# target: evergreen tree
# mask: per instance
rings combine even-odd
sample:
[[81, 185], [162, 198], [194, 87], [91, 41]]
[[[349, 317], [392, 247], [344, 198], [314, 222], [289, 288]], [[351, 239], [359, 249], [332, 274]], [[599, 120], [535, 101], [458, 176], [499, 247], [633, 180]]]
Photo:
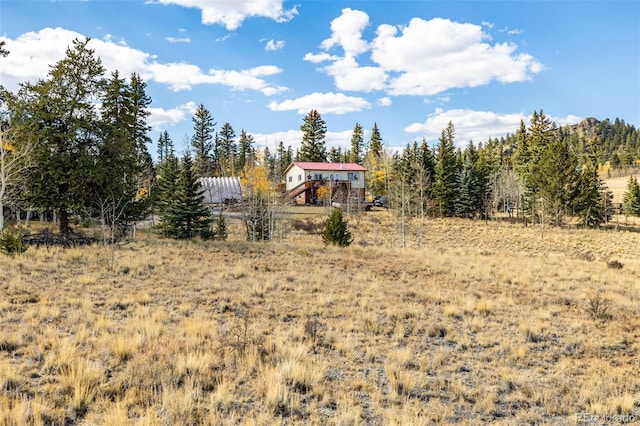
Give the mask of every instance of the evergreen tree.
[[478, 158], [478, 154], [472, 142], [471, 141], [465, 150], [464, 155], [463, 166], [458, 178], [458, 191], [455, 204], [455, 210], [457, 215], [471, 217], [481, 210], [483, 198], [483, 189], [477, 166]]
[[220, 176], [235, 176], [235, 160], [237, 153], [237, 149], [235, 139], [236, 135], [234, 130], [230, 123], [226, 122], [222, 127], [216, 140], [216, 152]]
[[298, 161], [311, 162], [327, 162], [327, 156], [325, 143], [326, 127], [326, 123], [321, 117], [317, 110], [313, 109], [303, 119], [303, 123], [300, 128], [303, 133], [302, 142], [299, 153]]
[[171, 154], [158, 166], [159, 170], [159, 175], [157, 180], [154, 201], [154, 209], [155, 213], [162, 217], [167, 212], [170, 205], [172, 204], [174, 197], [178, 190], [178, 180], [180, 172], [179, 161], [175, 155]]
[[[609, 214], [607, 210], [607, 206], [606, 202], [609, 194], [604, 188], [604, 184], [597, 174], [597, 170], [591, 166], [587, 166], [582, 168], [576, 176], [575, 183], [575, 188], [571, 198], [571, 203], [574, 210], [574, 214], [578, 216], [586, 227], [597, 227], [606, 221]], [[608, 204], [610, 206], [610, 199]]]
[[175, 151], [174, 144], [169, 135], [169, 134], [166, 130], [161, 132], [158, 140], [157, 145], [158, 163], [161, 164], [170, 157], [175, 155]]
[[241, 132], [239, 143], [239, 150], [238, 155], [236, 161], [236, 170], [241, 171], [247, 166], [252, 166], [252, 163], [255, 159], [255, 155], [253, 147], [254, 141], [253, 136], [249, 134], [243, 129]]
[[637, 180], [634, 176], [630, 176], [626, 191], [623, 196], [623, 201], [622, 210], [625, 215], [634, 216], [640, 216], [640, 186]]
[[210, 113], [202, 103], [197, 108], [192, 119], [194, 126], [194, 134], [191, 139], [191, 146], [195, 152], [194, 173], [199, 177], [204, 177], [212, 175], [214, 171], [212, 158], [214, 145], [213, 144], [214, 129], [216, 124], [213, 119]]
[[437, 150], [437, 162], [435, 167], [434, 198], [438, 206], [440, 216], [452, 216], [455, 212], [455, 204], [458, 180], [457, 173], [457, 162], [454, 144], [455, 129], [453, 123], [449, 122], [447, 128], [442, 130], [438, 143]]
[[549, 213], [556, 226], [561, 224], [565, 213], [571, 202], [571, 188], [576, 185], [576, 170], [578, 165], [577, 160], [570, 150], [566, 142], [561, 140], [556, 140], [549, 143], [547, 147], [542, 153], [534, 169], [535, 173], [530, 175], [529, 180], [531, 187], [537, 189], [537, 193], [543, 203], [544, 211]]
[[344, 157], [343, 158], [342, 148], [340, 147], [331, 147], [329, 152], [328, 157], [329, 162], [334, 163], [338, 163], [342, 162]]
[[170, 200], [165, 200], [169, 202], [161, 215], [164, 235], [171, 238], [180, 239], [191, 239], [197, 236], [204, 238], [212, 238], [212, 233], [210, 228], [211, 218], [208, 210], [204, 204], [204, 192], [193, 172], [192, 160], [188, 154], [183, 157], [180, 165], [179, 172], [175, 186], [176, 191]]
[[375, 158], [379, 160], [382, 154], [383, 148], [383, 141], [378, 128], [377, 123], [374, 123], [371, 134], [368, 150]]
[[276, 159], [274, 182], [280, 182], [284, 177], [284, 173], [286, 169], [291, 163], [293, 159], [292, 149], [290, 145], [286, 150], [284, 144], [281, 140], [277, 146]]
[[356, 123], [353, 132], [351, 140], [351, 144], [350, 148], [349, 155], [347, 162], [362, 164], [363, 162], [363, 148], [364, 142], [363, 129], [360, 124]]
[[514, 167], [517, 173], [522, 176], [526, 176], [527, 171], [530, 160], [530, 153], [529, 146], [527, 142], [527, 131], [523, 120], [520, 121], [520, 126], [516, 133], [516, 149], [513, 162], [514, 163]]
[[322, 233], [323, 241], [327, 244], [337, 245], [341, 247], [349, 246], [352, 243], [353, 239], [349, 230], [347, 221], [343, 220], [342, 210], [334, 208], [325, 223]]
[[31, 205], [58, 211], [59, 229], [62, 234], [70, 231], [69, 213], [73, 210], [79, 211], [91, 204], [93, 194], [86, 190], [88, 185], [95, 185], [95, 153], [101, 138], [100, 118], [96, 111], [105, 82], [105, 70], [101, 62], [87, 46], [89, 39], [82, 41], [75, 39], [71, 47], [67, 48], [65, 57], [52, 66], [47, 78], [36, 83], [23, 85], [12, 107], [12, 123], [25, 131], [19, 132], [20, 136], [37, 142], [32, 155], [34, 162], [27, 189], [23, 195]]
[[221, 209], [219, 215], [216, 221], [216, 226], [214, 234], [216, 240], [221, 241], [226, 241], [228, 237], [228, 233], [227, 229], [226, 220], [222, 213]]
[[[146, 217], [151, 206], [148, 195], [153, 177], [153, 167], [146, 146], [147, 137], [146, 116], [140, 109], [144, 103], [137, 98], [147, 98], [144, 94], [144, 86], [140, 80], [136, 81], [137, 91], [133, 90], [131, 85], [121, 78], [116, 70], [106, 84], [101, 105], [101, 139], [97, 146], [97, 155], [94, 155], [93, 177], [87, 184], [87, 190], [93, 197], [92, 207], [95, 213], [99, 215], [112, 232], [117, 231], [111, 238], [122, 236], [131, 223]], [[113, 210], [115, 206], [119, 206], [117, 216]]]

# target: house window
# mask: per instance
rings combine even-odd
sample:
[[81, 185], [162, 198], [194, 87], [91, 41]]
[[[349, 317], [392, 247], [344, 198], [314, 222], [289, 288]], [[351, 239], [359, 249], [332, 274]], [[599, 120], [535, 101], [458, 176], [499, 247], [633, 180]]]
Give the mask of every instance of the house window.
[[335, 181], [336, 181], [340, 180], [340, 173], [333, 173], [331, 174], [330, 175], [330, 180]]
[[322, 174], [323, 173], [315, 173], [313, 179], [316, 180], [321, 180], [323, 179]]
[[298, 177], [298, 181], [302, 181], [302, 174], [299, 174]]
[[348, 175], [348, 180], [357, 180], [358, 178], [358, 173], [356, 172], [349, 172]]
[[293, 179], [292, 180], [292, 176], [289, 176], [288, 178], [288, 182], [290, 182], [291, 183]]

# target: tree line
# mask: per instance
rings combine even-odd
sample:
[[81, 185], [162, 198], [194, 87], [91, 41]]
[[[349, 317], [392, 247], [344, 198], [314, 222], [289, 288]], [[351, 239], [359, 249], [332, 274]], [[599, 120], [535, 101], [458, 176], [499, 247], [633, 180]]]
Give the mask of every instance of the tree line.
[[[193, 134], [188, 140], [188, 151], [178, 155], [167, 131], [161, 132], [157, 142], [157, 162], [153, 161], [147, 147], [151, 145], [148, 122], [150, 98], [146, 93], [146, 84], [137, 73], [124, 78], [116, 71], [108, 74], [87, 40], [74, 40], [63, 58], [52, 66], [46, 77], [34, 83], [23, 83], [15, 94], [1, 89], [0, 154], [0, 213], [7, 206], [56, 213], [60, 234], [71, 231], [71, 221], [81, 217], [97, 218], [120, 230], [155, 213], [161, 218], [161, 230], [165, 236], [177, 238], [206, 237], [224, 238], [227, 228], [221, 215], [216, 221], [202, 205], [202, 193], [196, 181], [203, 176], [240, 177], [250, 194], [250, 212], [246, 214], [247, 238], [261, 241], [273, 239], [275, 189], [291, 161], [348, 162], [363, 164], [368, 170], [368, 190], [372, 196], [387, 194], [404, 217], [451, 216], [487, 218], [499, 211], [520, 217], [526, 224], [547, 221], [560, 225], [566, 216], [578, 216], [586, 226], [599, 226], [610, 216], [611, 196], [597, 174], [603, 164], [635, 165], [639, 156], [638, 131], [621, 120], [594, 122], [587, 126], [558, 128], [542, 111], [535, 111], [527, 127], [523, 121], [515, 134], [477, 144], [469, 141], [463, 149], [456, 147], [454, 123], [449, 123], [432, 148], [426, 140], [407, 145], [401, 152], [386, 148], [376, 122], [366, 143], [362, 126], [356, 122], [348, 150], [326, 146], [326, 124], [317, 110], [312, 110], [301, 120], [302, 142], [297, 152], [280, 142], [274, 151], [256, 149], [253, 137], [242, 128], [239, 137], [229, 122], [216, 129], [217, 123], [203, 103], [198, 106], [193, 116]], [[630, 180], [625, 212], [635, 212], [635, 185]], [[0, 57], [10, 54], [0, 45]]]

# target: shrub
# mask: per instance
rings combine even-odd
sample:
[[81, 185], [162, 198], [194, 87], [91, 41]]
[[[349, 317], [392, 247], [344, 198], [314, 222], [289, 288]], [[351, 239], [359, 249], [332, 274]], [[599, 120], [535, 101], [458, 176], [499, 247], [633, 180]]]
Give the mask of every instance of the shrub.
[[322, 234], [323, 241], [328, 244], [329, 243], [343, 247], [349, 246], [352, 243], [353, 239], [349, 230], [347, 221], [343, 221], [342, 211], [339, 209], [333, 209], [325, 224]]
[[5, 254], [11, 256], [24, 253], [29, 246], [22, 241], [23, 232], [17, 230], [13, 231], [6, 228], [0, 232], [0, 252]]

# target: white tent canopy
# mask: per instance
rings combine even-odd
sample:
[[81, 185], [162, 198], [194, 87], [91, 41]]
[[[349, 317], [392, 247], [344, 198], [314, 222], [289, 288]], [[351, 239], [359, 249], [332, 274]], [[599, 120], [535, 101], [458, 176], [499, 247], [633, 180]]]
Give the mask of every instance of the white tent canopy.
[[240, 179], [236, 177], [206, 177], [197, 179], [204, 190], [203, 196], [205, 197], [204, 204], [218, 204], [228, 202], [242, 202], [242, 196]]

